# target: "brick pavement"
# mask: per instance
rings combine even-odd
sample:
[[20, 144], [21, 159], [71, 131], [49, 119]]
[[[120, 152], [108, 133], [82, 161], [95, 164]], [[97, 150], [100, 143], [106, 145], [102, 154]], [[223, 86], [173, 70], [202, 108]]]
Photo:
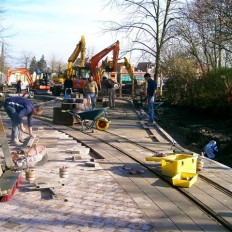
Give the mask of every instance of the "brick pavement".
[[[57, 195], [57, 198], [49, 199], [52, 196], [46, 191], [28, 191], [26, 188], [32, 185], [26, 181], [24, 172], [22, 173], [23, 179], [21, 184], [11, 200], [5, 203], [1, 203], [0, 231], [36, 231], [40, 232], [49, 231], [108, 231], [154, 231], [151, 223], [133, 200], [114, 179], [109, 171], [103, 169], [95, 159], [96, 167], [86, 167], [85, 162], [90, 160], [92, 154], [81, 154], [82, 159], [73, 161], [71, 159], [72, 155], [68, 149], [84, 149], [81, 145], [66, 135], [55, 130], [52, 130], [39, 121], [34, 120], [35, 124], [34, 128], [39, 128], [43, 124], [43, 130], [36, 131], [37, 135], [46, 140], [51, 141], [47, 148], [49, 157], [49, 161], [45, 165], [35, 168], [37, 181], [43, 181], [60, 185], [59, 180], [65, 185], [54, 189]], [[68, 178], [59, 178], [59, 167], [67, 166], [69, 174]], [[7, 117], [3, 115], [3, 119], [8, 137], [10, 123]], [[54, 139], [57, 138], [58, 142]]]

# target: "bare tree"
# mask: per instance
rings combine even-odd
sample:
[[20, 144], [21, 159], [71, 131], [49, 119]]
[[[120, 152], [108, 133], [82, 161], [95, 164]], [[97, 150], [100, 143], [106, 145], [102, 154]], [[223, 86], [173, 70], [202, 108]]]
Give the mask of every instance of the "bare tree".
[[86, 53], [86, 57], [87, 59], [91, 59], [96, 53], [95, 49], [96, 50], [97, 49], [93, 46], [89, 46], [91, 47], [87, 47]]
[[66, 68], [67, 70], [67, 63], [65, 63], [62, 61], [63, 60], [58, 58], [53, 54], [50, 58], [48, 62], [48, 68], [51, 73], [63, 73]]
[[[14, 59], [13, 58], [10, 54], [10, 45], [7, 40], [9, 38], [14, 36], [14, 34], [10, 34], [9, 31], [10, 31], [10, 27], [3, 27], [2, 23], [1, 25], [0, 23], [0, 30], [1, 48], [1, 71], [2, 73], [6, 72], [9, 67], [10, 60]], [[2, 1], [0, 0], [0, 22], [4, 20], [4, 15], [6, 11], [2, 4]]]
[[143, 0], [145, 1], [127, 0], [123, 1], [117, 0], [111, 0], [108, 4], [113, 8], [117, 7], [120, 13], [124, 18], [121, 22], [109, 21], [105, 23], [105, 27], [104, 32], [114, 32], [117, 34], [122, 34], [127, 41], [127, 48], [122, 52], [127, 53], [139, 52], [140, 56], [150, 61], [155, 64], [155, 69], [154, 78], [157, 79], [160, 72], [160, 63], [162, 52], [164, 46], [174, 35], [175, 20], [177, 17], [177, 9], [179, 5], [179, 0]]
[[27, 68], [28, 69], [30, 64], [33, 57], [33, 53], [29, 51], [22, 51], [22, 53], [18, 59], [17, 58], [19, 66], [25, 68]]
[[182, 13], [183, 19], [179, 25], [178, 34], [182, 40], [181, 43], [183, 45], [187, 48], [189, 52], [197, 61], [203, 72], [207, 70], [208, 71], [212, 69], [216, 70], [216, 69], [226, 65], [231, 59], [231, 34], [231, 30], [232, 22], [231, 18], [232, 2], [228, 0], [223, 0], [219, 1], [213, 0], [194, 0], [186, 4], [186, 7], [182, 9]]

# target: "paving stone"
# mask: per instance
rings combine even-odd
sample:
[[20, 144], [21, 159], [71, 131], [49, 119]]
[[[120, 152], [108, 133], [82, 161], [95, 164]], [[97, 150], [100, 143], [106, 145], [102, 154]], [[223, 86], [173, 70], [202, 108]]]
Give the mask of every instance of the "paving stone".
[[[64, 187], [54, 188], [60, 198], [48, 200], [42, 198], [41, 191], [26, 191], [25, 188], [30, 185], [25, 179], [25, 174], [19, 189], [16, 191], [12, 200], [6, 203], [1, 203], [1, 212], [4, 216], [0, 224], [0, 231], [34, 232], [57, 232], [82, 231], [107, 232], [111, 231], [118, 232], [129, 232], [150, 231], [155, 232], [153, 225], [147, 218], [138, 205], [118, 183], [115, 179], [115, 176], [122, 176], [122, 171], [118, 165], [113, 171], [108, 169], [95, 159], [95, 168], [85, 167], [85, 162], [89, 162], [91, 157], [90, 150], [73, 139], [66, 134], [61, 133], [54, 129], [50, 129], [35, 119], [35, 126], [44, 128], [36, 131], [37, 135], [48, 139], [53, 137], [53, 142], [57, 140], [55, 147], [48, 147], [49, 161], [44, 165], [36, 168], [36, 178], [50, 178], [59, 179], [59, 168], [65, 165], [68, 167], [69, 177], [64, 180]], [[154, 220], [161, 230], [171, 231], [171, 223], [168, 219], [160, 221], [160, 213], [156, 211]], [[70, 159], [73, 154], [67, 153], [67, 149], [75, 150], [82, 149], [84, 154], [80, 154], [82, 159], [74, 162]], [[123, 135], [138, 140], [138, 134], [132, 130]], [[139, 197], [135, 200], [145, 205], [148, 204], [144, 199]], [[130, 125], [133, 123], [125, 120], [125, 124]], [[11, 122], [5, 116], [5, 118], [9, 126]], [[128, 113], [129, 117], [133, 117], [137, 115]], [[110, 150], [113, 155], [114, 149]], [[119, 132], [118, 127], [114, 129]], [[9, 129], [7, 135], [10, 136]], [[143, 137], [142, 141], [147, 141]], [[117, 117], [118, 113], [113, 115]], [[136, 152], [140, 152], [139, 148]]]

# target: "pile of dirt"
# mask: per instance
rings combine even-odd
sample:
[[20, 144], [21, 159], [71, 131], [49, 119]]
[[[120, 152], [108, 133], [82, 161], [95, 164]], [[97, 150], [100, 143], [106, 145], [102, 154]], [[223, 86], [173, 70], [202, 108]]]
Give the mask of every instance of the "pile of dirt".
[[211, 140], [216, 140], [219, 150], [216, 156], [215, 160], [228, 166], [232, 168], [232, 123], [228, 116], [223, 118], [210, 115], [202, 114], [197, 112], [193, 112], [164, 104], [157, 109], [157, 123], [167, 132], [183, 147], [199, 154], [203, 151], [204, 146]]

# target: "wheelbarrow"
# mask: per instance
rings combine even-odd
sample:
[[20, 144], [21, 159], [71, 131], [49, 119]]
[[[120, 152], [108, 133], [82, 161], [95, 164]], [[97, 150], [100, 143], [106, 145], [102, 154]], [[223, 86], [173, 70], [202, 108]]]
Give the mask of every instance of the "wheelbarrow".
[[86, 111], [81, 112], [69, 111], [77, 120], [78, 121], [80, 121], [82, 126], [82, 131], [86, 131], [91, 129], [95, 126], [98, 130], [103, 131], [107, 130], [109, 126], [109, 121], [106, 119], [105, 114], [106, 116], [106, 111], [108, 108], [107, 106], [106, 108], [102, 108]]

